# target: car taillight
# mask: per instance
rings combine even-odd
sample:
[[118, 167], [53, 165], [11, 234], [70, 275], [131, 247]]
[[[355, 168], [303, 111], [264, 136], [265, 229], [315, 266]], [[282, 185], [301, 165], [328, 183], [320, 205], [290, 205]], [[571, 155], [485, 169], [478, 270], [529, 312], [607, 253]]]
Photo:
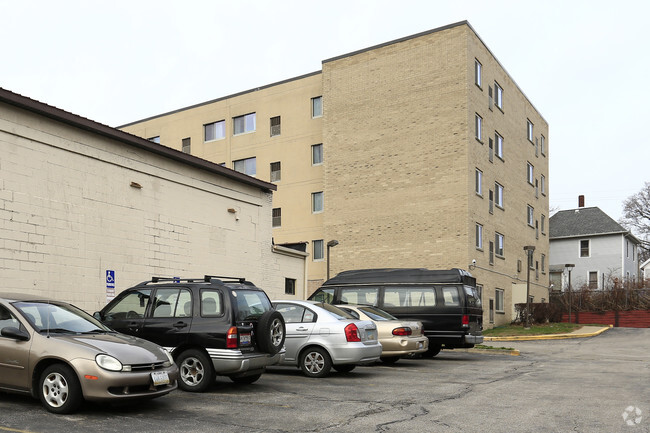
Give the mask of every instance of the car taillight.
[[392, 334], [396, 336], [408, 336], [412, 334], [412, 331], [410, 327], [399, 327], [401, 328], [397, 328], [393, 329]]
[[351, 323], [346, 326], [345, 329], [346, 340], [349, 342], [360, 342], [361, 340], [359, 330], [357, 326], [355, 324]]
[[462, 325], [465, 326], [469, 326], [469, 316], [467, 315], [463, 315], [462, 318]]
[[227, 331], [226, 340], [226, 348], [232, 349], [233, 348], [237, 348], [238, 346], [238, 332], [237, 327], [233, 327], [228, 328], [230, 329]]

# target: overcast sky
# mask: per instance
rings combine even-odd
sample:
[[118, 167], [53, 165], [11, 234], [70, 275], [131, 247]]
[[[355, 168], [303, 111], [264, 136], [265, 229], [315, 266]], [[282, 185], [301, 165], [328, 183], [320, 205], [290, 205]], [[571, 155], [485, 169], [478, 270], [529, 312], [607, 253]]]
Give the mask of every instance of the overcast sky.
[[552, 210], [576, 208], [579, 193], [586, 196], [586, 206], [598, 206], [617, 221], [622, 215], [622, 202], [650, 180], [650, 147], [647, 135], [650, 123], [650, 87], [643, 77], [650, 72], [649, 0], [611, 2], [598, 0], [455, 1], [381, 1], [329, 0], [325, 2], [269, 0], [194, 1], [94, 0], [0, 0], [0, 87], [111, 126], [117, 126], [143, 118], [320, 70], [322, 60], [463, 20], [468, 21], [549, 124], [548, 146], [550, 162], [549, 187]]

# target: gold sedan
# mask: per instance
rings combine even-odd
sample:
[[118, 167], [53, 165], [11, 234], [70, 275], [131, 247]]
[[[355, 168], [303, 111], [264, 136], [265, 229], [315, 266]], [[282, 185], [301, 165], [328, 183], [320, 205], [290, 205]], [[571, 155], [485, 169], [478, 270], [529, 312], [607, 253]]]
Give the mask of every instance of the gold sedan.
[[411, 321], [399, 319], [380, 309], [373, 306], [344, 304], [336, 306], [361, 320], [372, 320], [376, 324], [378, 332], [378, 339], [382, 346], [381, 361], [388, 364], [392, 364], [398, 361], [402, 357], [418, 354], [425, 352], [428, 348], [429, 341], [427, 337], [423, 335], [423, 326], [421, 322], [417, 321]]

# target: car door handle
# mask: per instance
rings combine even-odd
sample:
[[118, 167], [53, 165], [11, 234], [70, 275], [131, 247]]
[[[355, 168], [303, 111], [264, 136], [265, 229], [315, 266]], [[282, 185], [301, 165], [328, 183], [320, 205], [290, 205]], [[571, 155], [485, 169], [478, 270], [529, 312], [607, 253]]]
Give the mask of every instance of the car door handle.
[[184, 322], [181, 321], [176, 323], [173, 326], [176, 328], [183, 328], [188, 326], [188, 324]]
[[298, 327], [300, 328], [296, 328], [296, 331], [308, 331], [308, 328], [302, 327]]

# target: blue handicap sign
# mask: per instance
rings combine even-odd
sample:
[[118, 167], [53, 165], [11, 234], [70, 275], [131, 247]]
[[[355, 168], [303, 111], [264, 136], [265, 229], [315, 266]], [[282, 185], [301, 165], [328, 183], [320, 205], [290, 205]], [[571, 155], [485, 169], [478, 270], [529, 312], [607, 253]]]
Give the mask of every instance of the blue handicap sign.
[[106, 270], [106, 288], [115, 288], [115, 271], [113, 270]]

